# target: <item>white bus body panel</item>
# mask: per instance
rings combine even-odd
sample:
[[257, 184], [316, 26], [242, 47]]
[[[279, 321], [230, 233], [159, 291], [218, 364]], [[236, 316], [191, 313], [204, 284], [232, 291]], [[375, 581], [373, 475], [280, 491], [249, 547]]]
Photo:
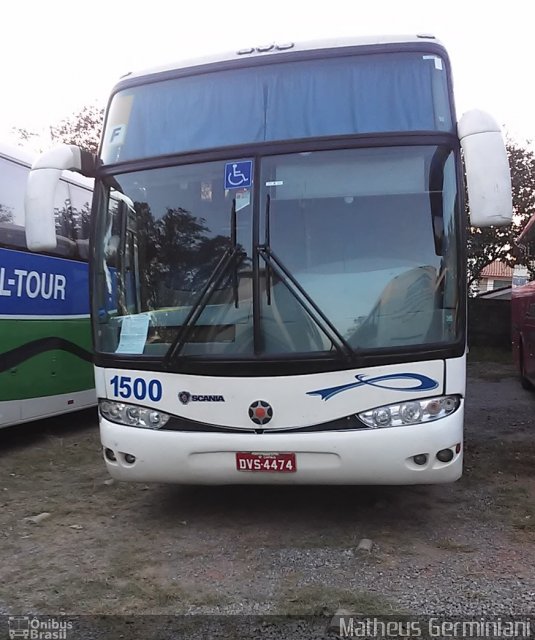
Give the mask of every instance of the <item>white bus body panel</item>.
[[[462, 450], [448, 463], [439, 462], [435, 457], [436, 452], [462, 442], [463, 416], [464, 407], [462, 403], [460, 407], [452, 416], [424, 425], [353, 431], [330, 431], [306, 433], [237, 434], [158, 431], [121, 426], [100, 418], [100, 432], [103, 446], [119, 453], [116, 463], [104, 458], [110, 475], [119, 480], [189, 484], [370, 484], [376, 485], [425, 484], [453, 482], [462, 475]], [[297, 471], [293, 473], [269, 473], [240, 471], [236, 469], [236, 451], [262, 453], [295, 453]], [[428, 453], [428, 463], [418, 467], [411, 458], [421, 453]], [[127, 452], [137, 457], [135, 464], [128, 464], [123, 458]]]
[[97, 400], [95, 390], [91, 389], [82, 391], [50, 396], [0, 402], [0, 428], [11, 426], [21, 423], [43, 419], [88, 408], [96, 405]]
[[[444, 360], [431, 361], [303, 375], [259, 377], [219, 377], [131, 370], [105, 369], [105, 395], [107, 399], [150, 407], [192, 421], [225, 427], [250, 429], [255, 427], [248, 415], [249, 406], [256, 401], [261, 400], [269, 403], [273, 409], [273, 417], [265, 429], [305, 427], [327, 422], [375, 407], [391, 403], [443, 395], [445, 381]], [[152, 380], [160, 381], [163, 391], [162, 399], [155, 402], [146, 397], [136, 400], [133, 395], [114, 395], [117, 379], [127, 376], [132, 381], [142, 378], [148, 387]], [[190, 401], [184, 405], [178, 397], [183, 391], [200, 398], [215, 396], [222, 397], [223, 401]], [[429, 388], [415, 391], [414, 387], [419, 385], [411, 376], [423, 376], [429, 380]], [[324, 399], [321, 393], [334, 388], [345, 388]], [[392, 380], [380, 379], [391, 376]], [[96, 379], [100, 377], [97, 370]]]
[[[101, 445], [116, 452], [116, 462], [105, 460], [109, 473], [118, 480], [192, 484], [428, 484], [455, 481], [462, 474], [462, 441], [464, 400], [456, 412], [446, 418], [420, 425], [376, 429], [328, 430], [297, 433], [289, 429], [324, 423], [378, 406], [409, 400], [443, 395], [446, 391], [445, 364], [442, 360], [286, 377], [227, 378], [129, 370], [95, 370], [100, 397], [151, 407], [196, 422], [244, 429], [244, 433], [144, 429], [116, 424], [100, 417]], [[297, 472], [279, 473], [240, 471], [236, 469], [236, 452], [273, 453], [295, 453]], [[116, 376], [127, 376], [131, 379], [160, 380], [164, 392], [159, 402], [122, 399], [113, 394], [118, 389]], [[248, 408], [256, 399], [269, 402], [273, 409], [273, 419], [261, 427], [265, 433], [250, 432], [251, 428], [259, 428], [249, 419]], [[185, 391], [194, 396], [223, 397], [218, 401], [192, 401], [182, 404], [177, 396]], [[437, 460], [436, 453], [442, 449], [458, 447], [451, 462], [444, 463]], [[464, 379], [461, 375], [446, 392], [464, 396]], [[423, 453], [428, 455], [427, 464], [420, 466], [415, 464], [412, 457]], [[415, 381], [415, 375], [436, 384], [423, 389]], [[126, 463], [125, 454], [136, 456], [133, 464]], [[457, 360], [461, 369], [464, 358]]]

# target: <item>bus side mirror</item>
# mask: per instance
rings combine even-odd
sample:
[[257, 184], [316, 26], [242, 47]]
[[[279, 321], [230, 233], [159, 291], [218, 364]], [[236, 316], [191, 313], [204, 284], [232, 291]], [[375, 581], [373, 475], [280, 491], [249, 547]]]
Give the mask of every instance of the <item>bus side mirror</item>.
[[464, 157], [471, 225], [477, 227], [500, 226], [510, 224], [512, 217], [512, 194], [510, 170], [507, 152], [500, 128], [494, 119], [488, 114], [479, 110], [473, 110], [464, 114], [458, 124], [458, 132]]
[[25, 223], [26, 241], [28, 248], [32, 251], [53, 251], [57, 245], [54, 209], [55, 195], [63, 170], [71, 170], [79, 172], [89, 177], [93, 177], [96, 164], [94, 156], [88, 152], [84, 151], [73, 145], [60, 145], [41, 154], [33, 164], [28, 177], [25, 195]]

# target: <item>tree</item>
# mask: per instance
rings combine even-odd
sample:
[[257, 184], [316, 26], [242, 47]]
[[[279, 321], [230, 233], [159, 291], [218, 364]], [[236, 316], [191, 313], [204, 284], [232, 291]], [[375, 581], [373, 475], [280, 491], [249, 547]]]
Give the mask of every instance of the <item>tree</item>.
[[468, 277], [468, 284], [469, 288], [478, 280], [483, 269], [496, 260], [500, 261], [512, 267], [517, 260], [514, 249], [514, 243], [526, 223], [535, 212], [535, 153], [509, 140], [506, 145], [511, 173], [513, 201], [513, 221], [511, 225], [504, 227], [474, 228], [469, 226], [467, 235]]
[[38, 140], [39, 136], [37, 132], [21, 127], [12, 127], [11, 132], [16, 136], [17, 136], [22, 144], [27, 145], [34, 144]]
[[97, 153], [104, 120], [104, 109], [94, 105], [84, 106], [80, 111], [61, 121], [58, 125], [50, 127], [52, 141], [76, 145], [93, 153]]

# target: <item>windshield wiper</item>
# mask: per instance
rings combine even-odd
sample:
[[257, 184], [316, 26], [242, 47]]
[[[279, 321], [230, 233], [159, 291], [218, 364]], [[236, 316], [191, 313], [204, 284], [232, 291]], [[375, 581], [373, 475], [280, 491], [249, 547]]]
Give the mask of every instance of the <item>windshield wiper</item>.
[[257, 246], [258, 255], [262, 257], [268, 268], [275, 273], [286, 287], [290, 293], [312, 319], [331, 342], [334, 347], [342, 357], [351, 361], [355, 359], [355, 353], [350, 345], [314, 301], [307, 293], [276, 254], [272, 250], [268, 244]]
[[[236, 206], [236, 200], [234, 197], [232, 201], [231, 216], [231, 246], [234, 251], [237, 247], [237, 229]], [[232, 275], [232, 280], [234, 303], [235, 309], [239, 308], [239, 293], [238, 286], [239, 288], [238, 277], [238, 268], [239, 264], [235, 263]]]
[[230, 267], [234, 265], [234, 271], [232, 275], [234, 305], [238, 309], [238, 268], [246, 254], [238, 248], [236, 222], [236, 202], [234, 198], [231, 213], [231, 247], [227, 248], [207, 280], [198, 299], [192, 306], [163, 360], [163, 365], [168, 366], [180, 353], [187, 342], [196, 323], [208, 304], [214, 292], [228, 273]]
[[[271, 198], [269, 193], [266, 197], [265, 220], [265, 237], [264, 246], [270, 248], [270, 210]], [[266, 262], [265, 275], [265, 282], [267, 302], [268, 305], [271, 305], [271, 269], [270, 265]]]

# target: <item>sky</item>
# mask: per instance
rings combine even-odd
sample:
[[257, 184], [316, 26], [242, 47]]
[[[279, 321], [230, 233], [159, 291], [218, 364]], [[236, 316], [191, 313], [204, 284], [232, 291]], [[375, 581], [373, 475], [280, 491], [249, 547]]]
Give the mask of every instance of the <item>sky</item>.
[[0, 105], [0, 139], [13, 143], [13, 128], [22, 128], [41, 133], [90, 104], [104, 107], [112, 87], [124, 73], [203, 55], [270, 43], [365, 35], [433, 34], [446, 46], [451, 59], [458, 117], [471, 107], [484, 109], [493, 115], [508, 136], [524, 146], [535, 139], [533, 24], [528, 2], [523, 0], [494, 3], [475, 0], [425, 0], [307, 0], [173, 0], [90, 0], [19, 0], [2, 6], [2, 36], [0, 40], [2, 87]]

